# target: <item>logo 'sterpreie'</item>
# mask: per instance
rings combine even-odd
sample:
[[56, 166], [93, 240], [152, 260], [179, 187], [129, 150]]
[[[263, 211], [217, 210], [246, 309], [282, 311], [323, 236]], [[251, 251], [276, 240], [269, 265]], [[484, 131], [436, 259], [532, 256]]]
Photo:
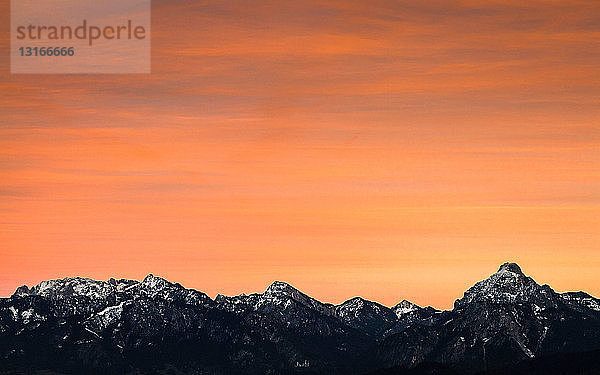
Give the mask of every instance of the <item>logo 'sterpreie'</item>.
[[105, 0], [101, 1], [89, 0], [11, 0], [11, 73], [150, 73], [150, 0]]

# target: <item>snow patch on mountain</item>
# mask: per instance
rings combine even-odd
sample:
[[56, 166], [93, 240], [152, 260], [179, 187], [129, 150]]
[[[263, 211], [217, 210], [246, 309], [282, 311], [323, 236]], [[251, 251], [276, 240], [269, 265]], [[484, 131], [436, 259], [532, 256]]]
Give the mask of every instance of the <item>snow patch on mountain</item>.
[[493, 274], [488, 278], [477, 283], [465, 292], [463, 298], [456, 301], [455, 306], [462, 306], [473, 303], [479, 303], [484, 302], [498, 304], [531, 303], [535, 302], [541, 307], [545, 307], [551, 303], [552, 291], [548, 286], [540, 286], [531, 278], [524, 275], [520, 267], [514, 263], [506, 263], [501, 266], [497, 272]]
[[403, 300], [392, 308], [392, 309], [399, 319], [400, 318], [401, 318], [405, 315], [412, 312], [419, 310], [420, 308], [419, 306], [406, 300]]
[[600, 312], [600, 300], [584, 292], [568, 292], [560, 294], [560, 297], [564, 300], [569, 303], [574, 304], [585, 307], [596, 312]]

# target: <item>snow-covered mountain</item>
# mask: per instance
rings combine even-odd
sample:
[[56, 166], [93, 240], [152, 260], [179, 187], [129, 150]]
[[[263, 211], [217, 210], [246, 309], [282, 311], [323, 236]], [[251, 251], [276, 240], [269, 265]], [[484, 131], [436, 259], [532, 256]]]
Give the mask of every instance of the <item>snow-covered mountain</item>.
[[439, 311], [429, 307], [424, 308], [404, 300], [392, 308], [357, 297], [336, 305], [321, 302], [301, 292], [287, 283], [276, 281], [262, 293], [234, 296], [217, 296], [214, 300], [203, 293], [149, 274], [143, 281], [110, 279], [105, 281], [77, 278], [45, 281], [31, 288], [22, 286], [9, 298], [0, 299], [0, 372], [40, 370], [68, 374], [119, 373], [252, 373], [362, 373], [382, 368], [398, 366], [409, 368], [428, 362], [437, 362], [467, 373], [506, 366], [521, 361], [557, 353], [600, 349], [600, 300], [582, 292], [558, 293], [526, 276], [517, 264], [505, 263], [498, 271], [467, 290], [451, 311]]
[[429, 326], [421, 324], [409, 327], [403, 332], [386, 338], [381, 345], [380, 361], [393, 365], [413, 366], [424, 361], [444, 363], [466, 372], [496, 368], [559, 352], [573, 352], [600, 349], [600, 311], [597, 307], [598, 300], [584, 293], [557, 293], [547, 285], [540, 285], [525, 275], [516, 263], [505, 263], [490, 277], [477, 283], [466, 291], [463, 297], [455, 302], [454, 310], [442, 313], [435, 323]]

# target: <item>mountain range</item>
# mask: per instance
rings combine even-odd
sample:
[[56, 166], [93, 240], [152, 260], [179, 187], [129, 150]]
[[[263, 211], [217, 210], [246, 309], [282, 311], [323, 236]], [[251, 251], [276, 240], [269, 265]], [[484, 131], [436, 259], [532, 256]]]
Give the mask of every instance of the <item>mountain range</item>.
[[514, 374], [600, 374], [600, 300], [582, 292], [559, 293], [525, 275], [516, 263], [505, 263], [487, 279], [477, 282], [456, 301], [452, 310], [442, 311], [429, 307], [422, 307], [405, 300], [391, 308], [357, 297], [336, 305], [320, 302], [284, 282], [276, 281], [262, 293], [211, 298], [205, 294], [150, 274], [142, 281], [119, 279], [99, 281], [79, 277], [45, 281], [33, 287], [20, 286], [10, 298], [0, 298], [0, 374]]

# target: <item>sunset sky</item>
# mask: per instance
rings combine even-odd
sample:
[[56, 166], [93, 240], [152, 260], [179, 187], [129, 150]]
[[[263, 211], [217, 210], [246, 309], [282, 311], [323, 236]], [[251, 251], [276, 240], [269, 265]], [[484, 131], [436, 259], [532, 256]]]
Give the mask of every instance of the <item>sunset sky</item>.
[[600, 1], [344, 1], [152, 0], [152, 74], [11, 75], [9, 64], [9, 4], [2, 0], [0, 94], [0, 297], [7, 297], [20, 285], [69, 276], [142, 278], [151, 272], [213, 296], [263, 291], [274, 279], [286, 281], [318, 299], [335, 304], [357, 295], [391, 306], [403, 299], [447, 309], [469, 286], [492, 273], [505, 261], [517, 261], [526, 273], [560, 291], [581, 290], [600, 296]]

